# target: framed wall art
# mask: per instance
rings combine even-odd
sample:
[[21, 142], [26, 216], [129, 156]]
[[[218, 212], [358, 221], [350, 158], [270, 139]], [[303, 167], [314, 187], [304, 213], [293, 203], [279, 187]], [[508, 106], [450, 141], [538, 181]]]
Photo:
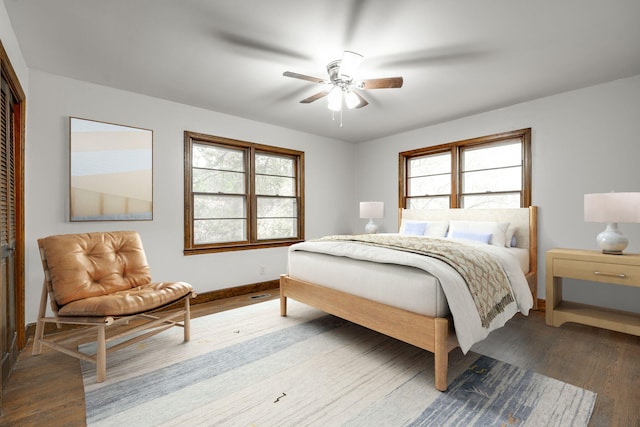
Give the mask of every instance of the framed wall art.
[[84, 119], [70, 117], [70, 221], [153, 220], [153, 131], [151, 130]]

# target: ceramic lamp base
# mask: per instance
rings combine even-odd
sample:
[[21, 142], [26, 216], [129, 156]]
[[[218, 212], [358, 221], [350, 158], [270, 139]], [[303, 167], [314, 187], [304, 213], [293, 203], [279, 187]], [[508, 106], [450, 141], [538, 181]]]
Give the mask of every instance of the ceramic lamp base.
[[628, 240], [624, 234], [618, 229], [617, 223], [609, 223], [604, 231], [598, 234], [596, 241], [604, 254], [622, 255], [623, 251], [628, 245]]
[[365, 228], [365, 232], [368, 234], [376, 234], [378, 231], [378, 226], [374, 223], [372, 219], [371, 218], [367, 224], [366, 224]]

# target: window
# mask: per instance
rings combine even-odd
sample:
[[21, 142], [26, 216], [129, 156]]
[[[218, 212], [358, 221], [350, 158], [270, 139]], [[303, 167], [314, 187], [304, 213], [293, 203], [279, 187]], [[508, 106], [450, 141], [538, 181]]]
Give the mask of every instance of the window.
[[520, 130], [409, 151], [400, 153], [399, 165], [400, 175], [400, 206], [409, 209], [484, 208], [528, 207], [531, 203], [531, 150], [530, 146], [531, 128]]
[[289, 245], [304, 240], [303, 152], [189, 132], [185, 132], [185, 254], [248, 249]]

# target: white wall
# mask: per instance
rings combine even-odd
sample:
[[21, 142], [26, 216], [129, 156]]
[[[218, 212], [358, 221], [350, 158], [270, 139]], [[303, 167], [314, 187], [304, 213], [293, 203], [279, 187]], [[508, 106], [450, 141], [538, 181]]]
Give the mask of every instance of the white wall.
[[[541, 299], [545, 297], [545, 251], [556, 247], [596, 249], [595, 236], [604, 228], [604, 224], [584, 223], [583, 218], [583, 194], [593, 192], [624, 191], [640, 191], [640, 127], [640, 75], [633, 77], [549, 97], [369, 142], [358, 146], [358, 186], [357, 195], [360, 200], [371, 199], [385, 201], [385, 217], [382, 224], [382, 231], [393, 231], [397, 228], [398, 184], [398, 153], [407, 150], [524, 128], [532, 127], [532, 202], [539, 207], [539, 271], [538, 294]], [[640, 311], [638, 290], [627, 287], [566, 281], [565, 298], [632, 311]], [[640, 224], [621, 224], [621, 228], [629, 238], [630, 242], [627, 252], [640, 252]]]
[[[286, 271], [286, 247], [188, 256], [183, 256], [183, 134], [186, 130], [305, 151], [306, 238], [314, 238], [325, 234], [346, 233], [353, 227], [357, 208], [354, 203], [355, 175], [353, 164], [356, 149], [355, 145], [264, 124], [146, 96], [30, 70], [29, 75], [30, 96], [27, 103], [26, 186], [26, 323], [35, 321], [43, 275], [36, 244], [37, 238], [53, 234], [124, 229], [134, 229], [141, 234], [154, 279], [162, 280], [181, 280], [190, 282], [199, 293], [274, 279]], [[69, 116], [91, 119], [145, 128], [153, 129], [153, 189], [154, 221], [69, 222]], [[259, 275], [259, 266], [265, 266], [265, 275]]]

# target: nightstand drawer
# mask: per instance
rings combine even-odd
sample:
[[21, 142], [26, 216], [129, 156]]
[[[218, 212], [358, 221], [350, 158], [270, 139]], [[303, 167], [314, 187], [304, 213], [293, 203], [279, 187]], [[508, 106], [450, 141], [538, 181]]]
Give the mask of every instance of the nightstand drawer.
[[554, 276], [617, 284], [636, 286], [640, 286], [640, 266], [620, 264], [603, 263], [563, 259], [555, 259], [553, 262], [553, 274]]

